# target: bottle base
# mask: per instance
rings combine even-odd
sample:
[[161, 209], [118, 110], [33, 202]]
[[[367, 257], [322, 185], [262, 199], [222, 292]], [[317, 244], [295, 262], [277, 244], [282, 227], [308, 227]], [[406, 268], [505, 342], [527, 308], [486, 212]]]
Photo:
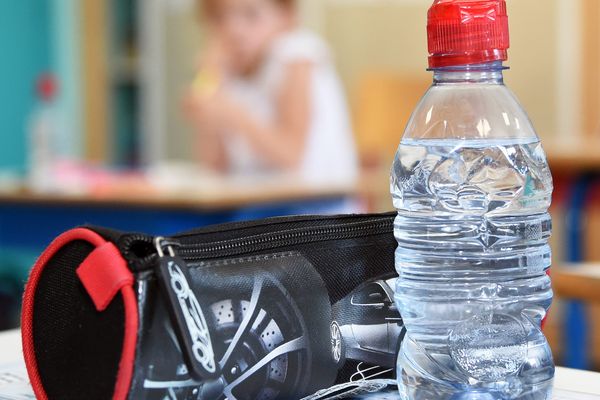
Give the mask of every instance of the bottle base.
[[407, 336], [403, 343], [398, 357], [397, 374], [399, 392], [401, 400], [551, 400], [552, 396], [554, 369], [553, 365], [542, 366], [524, 373], [506, 377], [500, 381], [490, 382], [482, 382], [466, 376], [464, 372], [456, 368], [450, 356], [426, 354], [417, 343]]

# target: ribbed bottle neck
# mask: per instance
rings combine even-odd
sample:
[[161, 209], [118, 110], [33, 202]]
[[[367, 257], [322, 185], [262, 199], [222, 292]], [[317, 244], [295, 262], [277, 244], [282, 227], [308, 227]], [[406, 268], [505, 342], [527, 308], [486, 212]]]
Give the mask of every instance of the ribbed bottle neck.
[[503, 72], [507, 67], [503, 66], [502, 61], [492, 62], [492, 63], [469, 65], [452, 66], [432, 69], [434, 76], [434, 85], [438, 86], [441, 85], [464, 84], [474, 83], [477, 84], [504, 85]]

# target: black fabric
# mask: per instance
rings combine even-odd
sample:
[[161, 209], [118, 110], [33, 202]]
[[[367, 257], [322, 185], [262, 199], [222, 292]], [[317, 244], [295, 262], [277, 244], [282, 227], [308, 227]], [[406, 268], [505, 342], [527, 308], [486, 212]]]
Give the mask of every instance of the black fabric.
[[117, 296], [107, 310], [101, 313], [96, 311], [91, 299], [85, 291], [75, 272], [77, 268], [93, 249], [92, 245], [83, 241], [75, 241], [64, 246], [45, 266], [40, 279], [34, 301], [33, 328], [34, 348], [41, 380], [49, 399], [110, 399], [114, 391], [123, 342], [124, 330], [124, 310], [121, 296]]
[[[291, 246], [279, 247], [276, 251], [299, 251], [315, 266], [325, 282], [332, 304], [337, 302], [363, 283], [374, 278], [385, 279], [396, 276], [394, 254], [397, 244], [393, 234], [389, 233], [360, 238], [313, 243]], [[271, 254], [273, 252], [261, 250], [251, 253], [245, 253], [246, 256]]]
[[[380, 279], [386, 279], [397, 275], [394, 269], [394, 252], [398, 244], [392, 235], [388, 234], [370, 238], [367, 242], [364, 238], [337, 241], [335, 246], [321, 244], [320, 248], [312, 244], [303, 246], [298, 249], [316, 266], [326, 285], [332, 304], [337, 302], [354, 290], [360, 285], [376, 277]], [[346, 262], [347, 264], [341, 266], [339, 262]]]
[[[324, 280], [332, 303], [336, 302], [363, 283], [375, 277], [388, 278], [396, 275], [394, 268], [394, 254], [397, 244], [390, 225], [389, 232], [369, 235], [366, 229], [361, 232], [361, 237], [342, 240], [319, 241], [289, 246], [277, 246], [277, 242], [268, 242], [264, 244], [265, 250], [261, 249], [254, 252], [239, 251], [243, 256], [269, 254], [276, 248], [277, 251], [299, 251], [316, 267]], [[389, 214], [307, 217], [287, 217], [235, 224], [225, 224], [215, 228], [210, 227], [187, 234], [177, 235], [177, 239], [184, 244], [201, 244], [249, 237], [253, 235], [287, 231], [293, 223], [293, 229], [312, 228], [321, 226], [340, 225], [376, 219], [384, 220], [393, 218], [396, 214]], [[230, 257], [236, 255], [233, 249]]]

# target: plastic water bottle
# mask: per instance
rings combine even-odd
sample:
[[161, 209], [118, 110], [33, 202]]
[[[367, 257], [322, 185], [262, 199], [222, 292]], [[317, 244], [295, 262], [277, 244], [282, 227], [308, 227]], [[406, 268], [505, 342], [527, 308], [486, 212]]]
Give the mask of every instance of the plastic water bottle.
[[551, 231], [551, 220], [548, 213], [553, 186], [544, 151], [526, 114], [511, 91], [503, 83], [503, 66], [509, 46], [508, 21], [505, 0], [436, 0], [428, 14], [429, 63], [434, 75], [434, 83], [415, 110], [408, 124], [393, 166], [391, 189], [398, 214], [395, 224], [395, 235], [399, 244], [396, 255], [396, 266], [400, 276], [396, 290], [396, 301], [408, 331], [398, 357], [398, 381], [402, 399], [421, 400], [550, 399], [554, 372], [552, 353], [540, 327], [552, 300], [552, 288], [547, 273], [552, 258], [548, 242]]
[[53, 178], [53, 173], [58, 157], [58, 151], [57, 147], [58, 139], [58, 127], [56, 115], [56, 110], [54, 102], [57, 90], [57, 85], [54, 77], [49, 74], [43, 74], [37, 81], [36, 88], [38, 99], [38, 103], [29, 121], [28, 166], [28, 179], [29, 189], [35, 192], [50, 192], [56, 189], [55, 187], [56, 183]]

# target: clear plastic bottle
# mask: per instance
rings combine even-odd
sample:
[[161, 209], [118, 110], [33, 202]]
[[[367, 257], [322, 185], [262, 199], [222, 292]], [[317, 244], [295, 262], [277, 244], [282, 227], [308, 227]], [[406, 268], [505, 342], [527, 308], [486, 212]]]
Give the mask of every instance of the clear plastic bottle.
[[434, 74], [434, 83], [415, 110], [408, 124], [393, 166], [391, 188], [397, 214], [395, 233], [399, 246], [396, 253], [396, 267], [400, 275], [396, 290], [396, 300], [408, 332], [398, 356], [398, 378], [401, 397], [412, 400], [435, 400], [550, 399], [554, 372], [552, 353], [540, 327], [552, 300], [552, 289], [547, 271], [550, 266], [551, 252], [548, 242], [551, 231], [551, 220], [548, 213], [553, 187], [544, 151], [527, 115], [503, 81], [503, 61], [507, 59], [508, 25], [504, 0], [436, 0], [429, 13], [430, 66]]
[[53, 179], [53, 173], [58, 157], [58, 151], [57, 147], [58, 139], [56, 108], [54, 103], [57, 90], [56, 82], [53, 76], [49, 74], [43, 74], [37, 81], [36, 88], [38, 99], [38, 103], [29, 121], [28, 166], [28, 181], [29, 189], [35, 192], [50, 192], [55, 190], [55, 183]]

